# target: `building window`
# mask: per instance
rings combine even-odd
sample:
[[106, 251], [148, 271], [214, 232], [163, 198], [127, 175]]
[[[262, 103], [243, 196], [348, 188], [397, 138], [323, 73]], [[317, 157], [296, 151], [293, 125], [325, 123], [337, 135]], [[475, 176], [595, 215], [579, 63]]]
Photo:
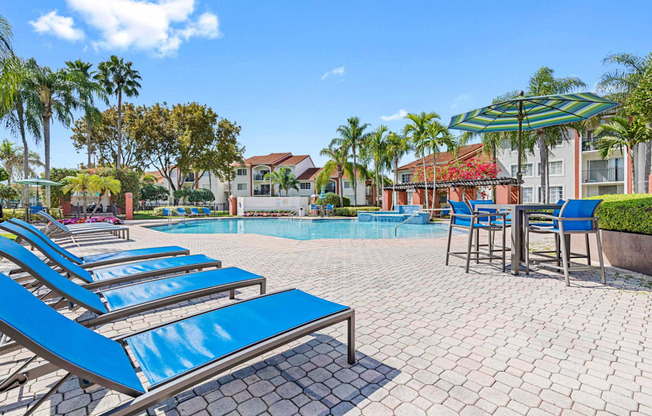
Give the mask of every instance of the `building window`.
[[523, 187], [522, 191], [523, 203], [530, 203], [534, 202], [533, 199], [533, 188], [531, 187]]
[[[548, 167], [549, 175], [555, 176], [559, 176], [563, 175], [563, 161], [554, 161], [548, 163]], [[538, 166], [538, 176], [542, 175], [541, 174], [541, 163], [539, 163]]]
[[[523, 176], [524, 177], [533, 177], [533, 167], [532, 163], [528, 163], [526, 164], [522, 164]], [[511, 165], [511, 176], [515, 178], [517, 177], [517, 173], [518, 165]]]
[[311, 190], [311, 183], [309, 182], [303, 182], [301, 183], [300, 184], [300, 189], [305, 190]]
[[401, 174], [401, 183], [410, 183], [412, 174]]
[[[549, 186], [549, 193], [548, 202], [551, 203], [555, 203], [560, 200], [564, 198], [563, 193], [563, 187], [561, 186]], [[542, 196], [543, 192], [543, 189], [539, 187], [539, 203], [543, 200]]]
[[238, 183], [237, 186], [237, 190], [240, 191], [246, 191], [248, 188], [248, 184], [246, 183]]
[[237, 169], [237, 176], [246, 176], [247, 174], [247, 169], [245, 168], [241, 169]]
[[344, 181], [344, 186], [342, 186], [346, 189], [350, 189], [351, 187], [351, 185], [349, 181]]

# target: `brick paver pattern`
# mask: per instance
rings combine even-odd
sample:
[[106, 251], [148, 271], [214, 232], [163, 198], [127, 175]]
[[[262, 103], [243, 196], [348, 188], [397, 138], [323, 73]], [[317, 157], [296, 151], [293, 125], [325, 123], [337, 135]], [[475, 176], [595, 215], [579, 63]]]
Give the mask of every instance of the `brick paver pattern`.
[[[341, 324], [291, 343], [149, 409], [150, 414], [194, 416], [223, 415], [469, 415], [652, 415], [652, 331], [649, 323], [652, 307], [647, 277], [609, 267], [607, 287], [599, 284], [598, 273], [574, 274], [571, 288], [565, 286], [561, 275], [539, 271], [519, 276], [501, 273], [497, 264], [472, 264], [471, 273], [465, 275], [461, 259], [452, 259], [449, 267], [444, 266], [445, 240], [332, 240], [294, 241], [254, 235], [169, 235], [132, 225], [132, 241], [68, 247], [80, 254], [175, 243], [223, 261], [224, 266], [237, 266], [268, 277], [268, 291], [294, 287], [355, 308], [357, 323], [357, 364], [346, 363], [346, 324]], [[103, 388], [86, 394], [74, 376], [37, 412], [38, 416], [99, 414], [130, 399]], [[99, 328], [105, 336], [115, 336], [230, 302], [224, 294], [141, 315]], [[19, 415], [65, 373], [61, 371], [0, 395], [0, 415]], [[0, 376], [16, 368], [30, 352], [23, 350], [0, 357]], [[237, 292], [239, 300], [256, 295], [257, 288]], [[5, 260], [0, 265], [5, 272], [9, 267]]]

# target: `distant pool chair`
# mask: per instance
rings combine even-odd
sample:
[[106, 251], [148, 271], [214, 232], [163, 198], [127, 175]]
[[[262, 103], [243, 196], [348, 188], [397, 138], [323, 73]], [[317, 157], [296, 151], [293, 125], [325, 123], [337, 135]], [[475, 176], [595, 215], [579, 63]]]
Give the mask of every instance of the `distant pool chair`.
[[319, 215], [320, 207], [316, 204], [311, 204], [310, 207], [311, 215]]
[[205, 216], [210, 217], [212, 214], [212, 212], [210, 208], [204, 207], [203, 206], [202, 210]]
[[326, 213], [328, 216], [333, 215], [334, 211], [334, 206], [332, 204], [328, 204], [326, 207]]
[[[465, 272], [469, 273], [470, 261], [473, 254], [477, 264], [481, 260], [502, 260], [502, 271], [505, 272], [506, 246], [506, 213], [496, 212], [489, 213], [473, 212], [470, 206], [465, 202], [458, 202], [449, 200], [448, 202], [452, 211], [448, 234], [447, 249], [445, 264], [449, 265], [449, 257], [454, 256], [466, 260]], [[464, 252], [455, 252], [451, 251], [451, 245], [452, 233], [454, 228], [461, 229], [468, 231], [467, 250]], [[493, 233], [497, 231], [502, 232], [502, 244], [499, 249], [495, 248], [493, 242]], [[479, 239], [479, 230], [485, 230], [489, 233], [488, 238], [488, 244], [480, 244]], [[494, 218], [499, 218], [502, 220], [500, 225], [494, 224]], [[472, 251], [474, 235], [476, 240], [476, 249]], [[487, 247], [487, 251], [481, 251], [481, 247]], [[501, 252], [500, 256], [493, 253]], [[481, 254], [486, 255], [486, 257], [480, 257]]]
[[190, 215], [193, 215], [197, 217], [203, 216], [207, 216], [207, 215], [203, 209], [200, 212], [199, 208], [195, 207], [192, 207], [190, 210]]
[[[526, 274], [530, 269], [530, 254], [538, 255], [542, 258], [535, 260], [540, 263], [553, 263], [544, 266], [564, 272], [566, 286], [570, 286], [569, 274], [571, 271], [600, 269], [601, 275], [601, 282], [606, 285], [606, 279], [600, 234], [598, 224], [598, 219], [595, 215], [596, 210], [603, 200], [577, 200], [571, 199], [565, 202], [557, 214], [535, 213], [525, 213], [525, 248]], [[530, 233], [547, 234], [554, 234], [556, 239], [556, 257], [548, 256], [549, 251], [529, 253]], [[585, 234], [587, 255], [571, 252], [570, 243], [571, 234]], [[595, 234], [598, 252], [599, 266], [593, 266], [591, 262], [589, 240], [589, 234]], [[570, 267], [572, 258], [587, 258], [587, 264]], [[553, 221], [551, 226], [549, 222], [544, 225], [530, 222], [531, 217], [547, 219]]]

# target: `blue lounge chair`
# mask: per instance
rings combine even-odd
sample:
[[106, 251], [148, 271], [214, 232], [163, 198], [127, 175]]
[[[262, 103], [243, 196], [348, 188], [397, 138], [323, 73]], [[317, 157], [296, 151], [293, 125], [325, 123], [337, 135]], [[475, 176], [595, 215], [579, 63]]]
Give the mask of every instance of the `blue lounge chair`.
[[59, 254], [72, 262], [85, 268], [91, 268], [105, 265], [157, 258], [164, 257], [172, 257], [189, 254], [189, 250], [178, 246], [169, 246], [127, 250], [85, 256], [79, 257], [57, 244], [41, 231], [30, 224], [18, 219], [12, 219], [0, 224], [0, 228], [8, 232], [17, 236], [19, 240], [23, 240], [29, 243], [33, 247], [37, 248], [45, 255], [47, 255], [42, 248], [46, 245], [52, 248]]
[[190, 210], [191, 215], [198, 216], [196, 217], [202, 216], [206, 216], [205, 211], [204, 213], [203, 208], [200, 212], [199, 209], [195, 207], [192, 207]]
[[[213, 259], [204, 255], [192, 255], [170, 258], [163, 258], [105, 267], [92, 270], [88, 270], [66, 259], [49, 246], [45, 245], [40, 247], [51, 263], [60, 268], [70, 276], [78, 278], [84, 282], [86, 287], [90, 289], [111, 285], [120, 284], [137, 280], [175, 273], [185, 272], [213, 267], [221, 268], [221, 261]], [[42, 261], [27, 249], [5, 237], [0, 237], [0, 255], [16, 264], [22, 271], [29, 272], [35, 260]]]
[[[1, 384], [8, 389], [18, 387], [40, 376], [63, 368], [67, 374], [28, 409], [29, 414], [35, 411], [73, 375], [77, 376], [83, 388], [101, 386], [131, 396], [132, 400], [103, 414], [115, 416], [130, 416], [142, 413], [159, 402], [189, 389], [201, 382], [231, 369], [236, 366], [306, 335], [344, 321], [348, 322], [348, 363], [355, 363], [355, 315], [351, 308], [328, 301], [294, 289], [257, 297], [111, 339], [99, 334], [56, 312], [11, 279], [2, 278], [0, 284], [3, 300], [0, 304], [0, 331], [48, 362], [34, 365], [31, 358]], [[146, 389], [139, 379], [136, 369], [141, 370], [149, 385]], [[131, 349], [133, 358], [125, 350], [126, 345]]]
[[129, 315], [165, 305], [218, 292], [229, 290], [233, 298], [235, 288], [260, 284], [263, 294], [265, 290], [265, 279], [240, 269], [235, 268], [219, 269], [154, 279], [149, 281], [120, 286], [100, 291], [90, 291], [87, 286], [79, 285], [58, 273], [28, 250], [7, 238], [0, 238], [0, 255], [15, 263], [38, 282], [73, 304], [77, 304], [98, 315], [104, 315], [110, 312], [114, 313], [99, 320], [103, 323], [124, 317], [126, 307]]
[[105, 233], [109, 233], [115, 236], [121, 236], [121, 238], [129, 240], [129, 227], [122, 227], [107, 223], [90, 223], [85, 225], [81, 224], [77, 227], [64, 225], [44, 211], [40, 211], [35, 214], [47, 220], [49, 223], [45, 230], [46, 235], [69, 237], [75, 244], [79, 245], [75, 239], [76, 236]]
[[[466, 260], [465, 272], [469, 273], [470, 261], [471, 257], [474, 256], [477, 264], [480, 260], [487, 260], [491, 261], [497, 259], [502, 261], [502, 271], [505, 272], [505, 253], [508, 249], [506, 247], [506, 238], [505, 213], [495, 212], [474, 212], [471, 207], [465, 202], [460, 202], [447, 200], [452, 210], [448, 233], [447, 250], [445, 264], [448, 265], [450, 255]], [[465, 252], [459, 251], [455, 252], [451, 251], [451, 245], [452, 233], [454, 228], [461, 229], [468, 232], [467, 249]], [[502, 239], [502, 243], [500, 247], [496, 248], [493, 243], [493, 232], [501, 232]], [[480, 229], [489, 232], [488, 244], [484, 245], [479, 242], [480, 234], [479, 236]], [[493, 224], [494, 219], [502, 219], [503, 225], [497, 225]], [[475, 246], [475, 250], [472, 250], [474, 236], [476, 241]], [[488, 247], [486, 252], [481, 251], [481, 247]], [[494, 254], [494, 252], [501, 252], [500, 256]], [[480, 257], [481, 254], [486, 255], [486, 257]]]
[[[562, 271], [564, 275], [566, 286], [570, 286], [569, 272], [578, 270], [595, 269], [600, 269], [602, 283], [606, 285], [606, 280], [600, 234], [598, 226], [598, 218], [594, 215], [602, 200], [597, 199], [581, 200], [568, 199], [557, 214], [533, 213], [525, 213], [525, 247], [526, 273], [530, 273], [529, 233], [554, 234], [556, 239], [556, 256], [552, 258], [546, 255], [547, 252], [536, 252], [531, 254], [542, 256], [537, 261], [548, 267]], [[587, 255], [572, 253], [570, 249], [570, 238], [572, 234], [585, 234]], [[591, 260], [588, 234], [595, 234], [599, 261], [599, 266], [591, 266]], [[544, 226], [529, 222], [532, 216], [552, 220], [552, 227], [549, 222]], [[571, 265], [571, 258], [586, 258], [588, 265]]]
[[207, 216], [211, 216], [212, 214], [211, 210], [209, 209], [211, 208], [203, 207], [202, 209], [203, 213]]

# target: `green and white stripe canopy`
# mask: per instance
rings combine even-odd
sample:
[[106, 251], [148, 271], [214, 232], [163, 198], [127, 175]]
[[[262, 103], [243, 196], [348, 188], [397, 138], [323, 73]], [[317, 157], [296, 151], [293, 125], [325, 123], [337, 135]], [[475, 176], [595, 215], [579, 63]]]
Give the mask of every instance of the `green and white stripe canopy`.
[[525, 131], [585, 120], [607, 110], [617, 107], [619, 103], [604, 99], [592, 93], [583, 93], [530, 97], [520, 96], [516, 98], [491, 105], [452, 117], [449, 128], [479, 133], [511, 131], [519, 131], [519, 127]]

